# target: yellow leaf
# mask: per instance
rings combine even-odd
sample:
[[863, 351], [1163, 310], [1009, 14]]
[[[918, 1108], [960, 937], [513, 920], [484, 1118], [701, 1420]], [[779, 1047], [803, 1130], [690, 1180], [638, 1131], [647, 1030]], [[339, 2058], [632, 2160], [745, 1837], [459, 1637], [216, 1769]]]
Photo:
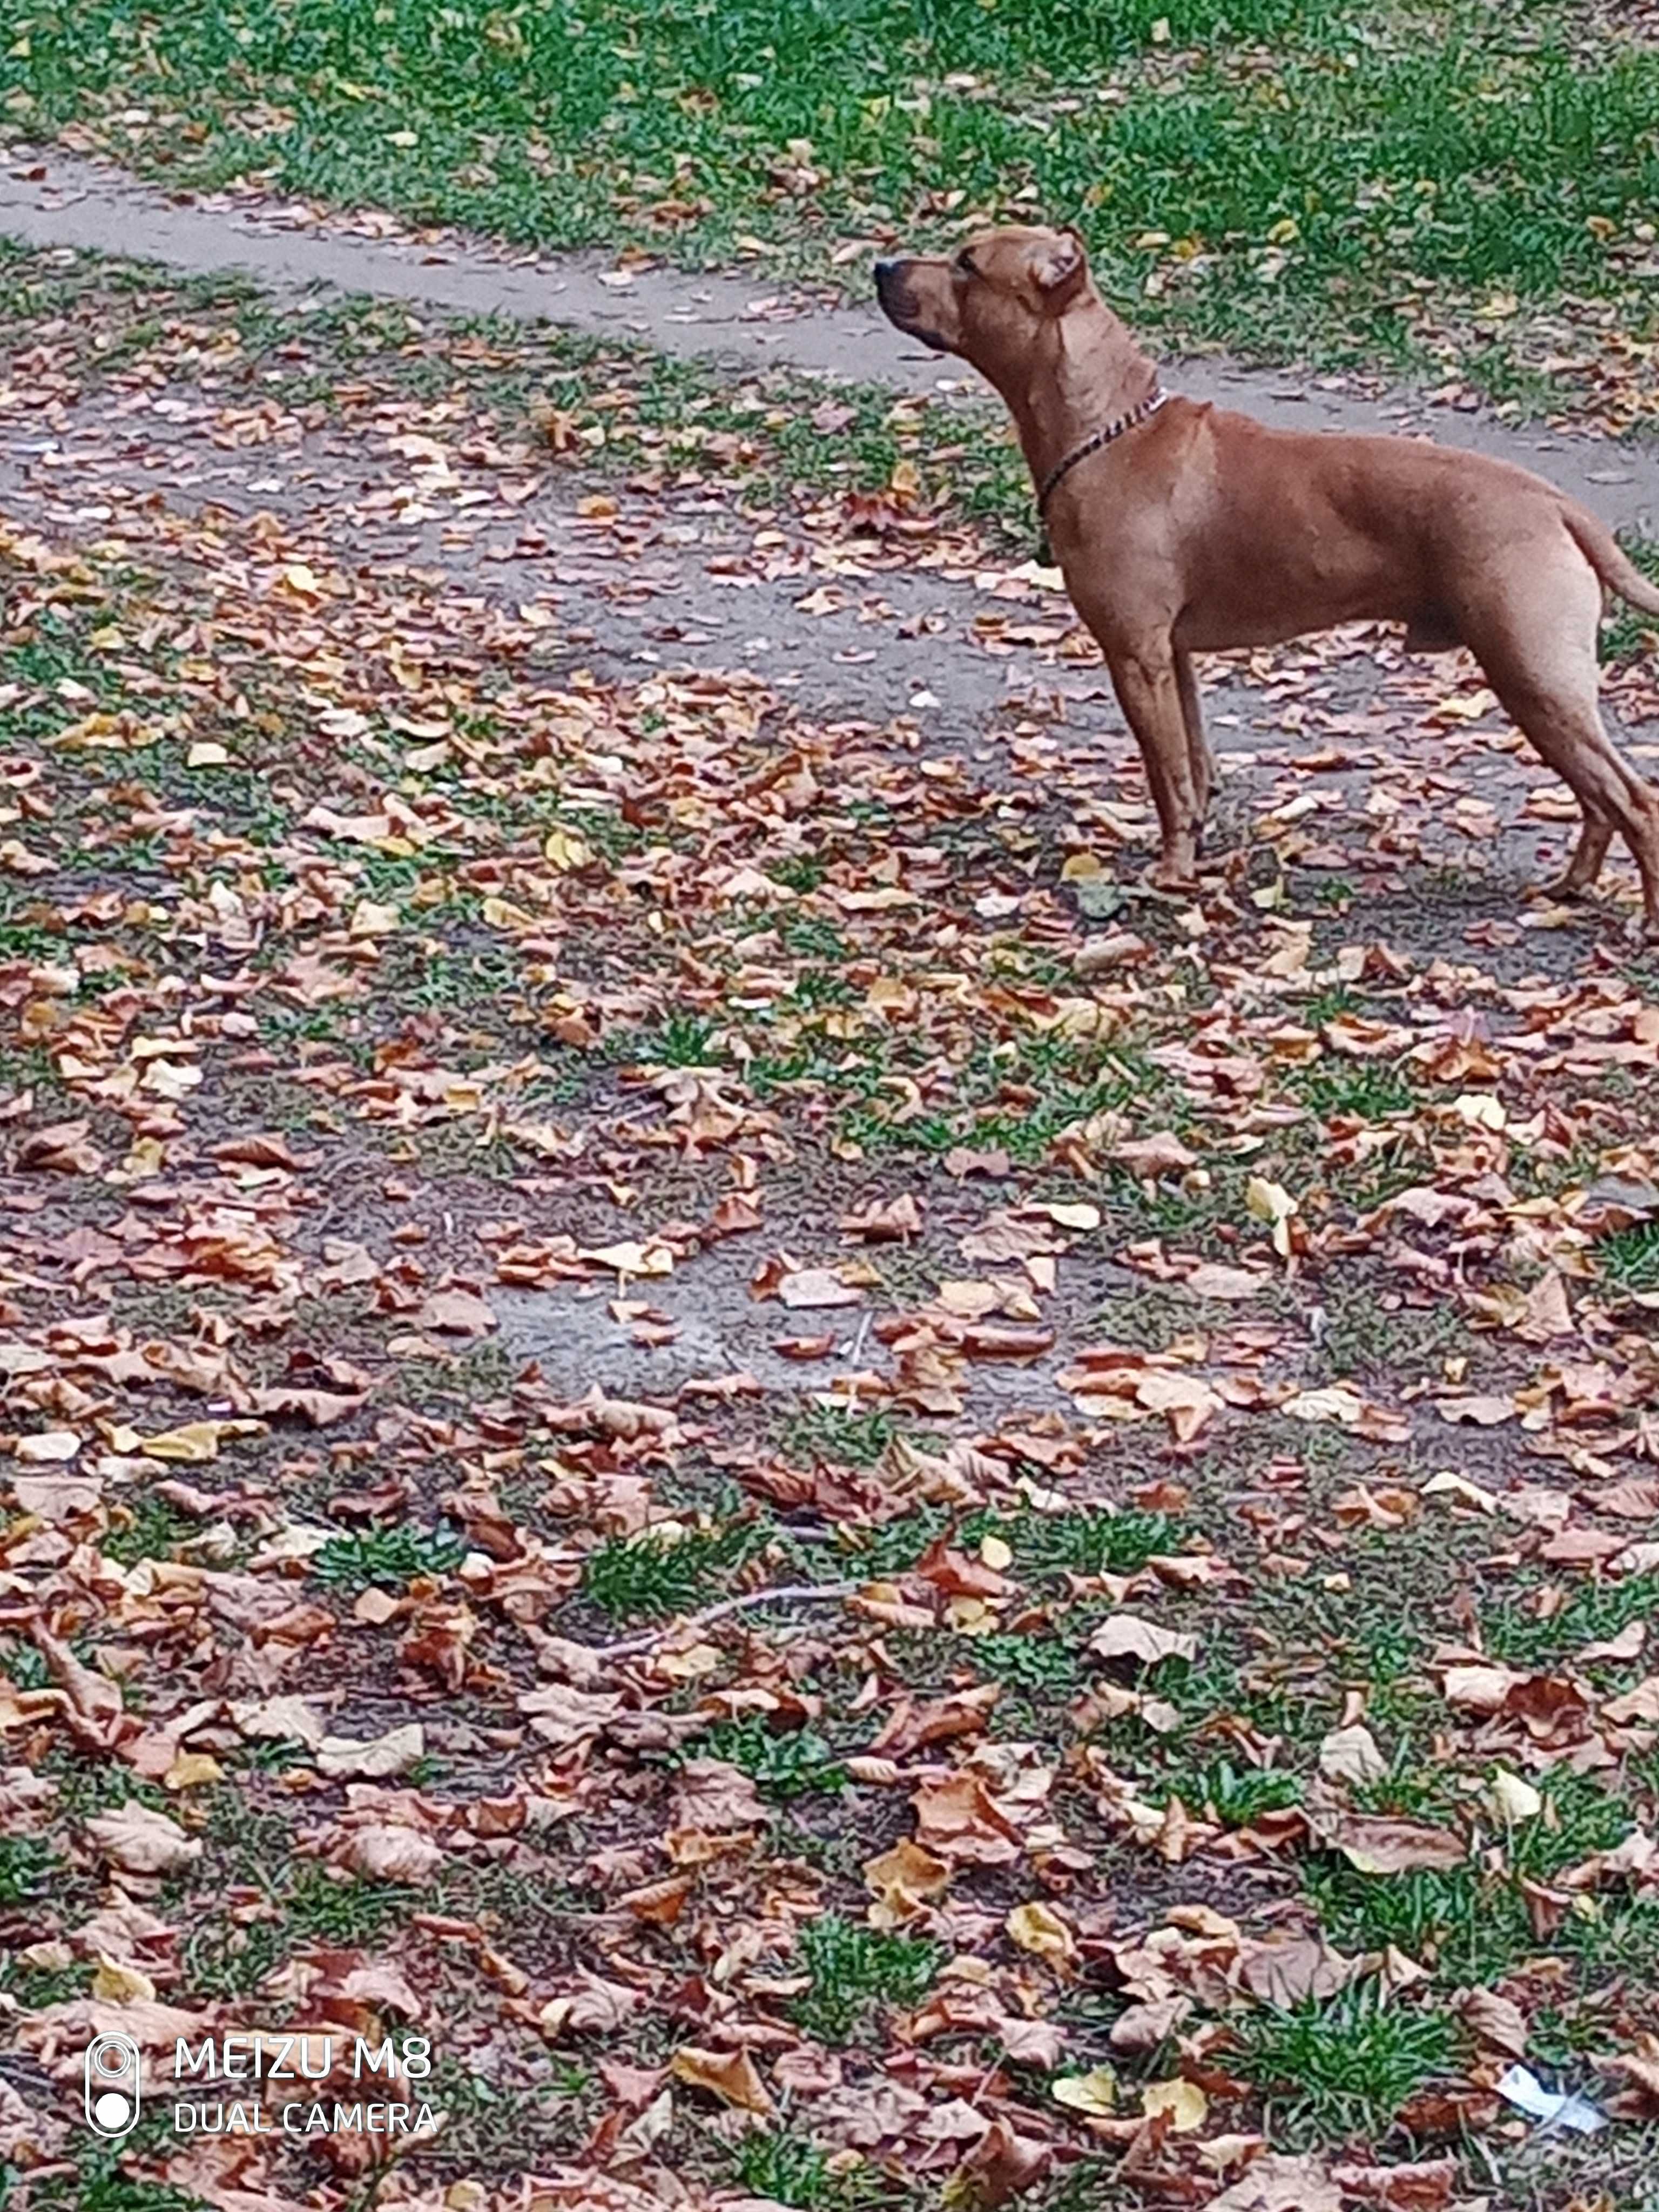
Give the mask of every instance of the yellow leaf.
[[901, 459], [894, 467], [890, 478], [890, 487], [896, 495], [903, 499], [914, 499], [921, 491], [921, 477], [915, 464], [908, 459]]
[[1180, 2077], [1146, 2085], [1142, 2092], [1142, 2107], [1148, 2118], [1168, 2115], [1172, 2133], [1193, 2132], [1204, 2124], [1207, 2115], [1207, 2100], [1200, 2087]]
[[1051, 2094], [1054, 2100], [1071, 2109], [1097, 2116], [1109, 2115], [1115, 2107], [1117, 2082], [1112, 2069], [1103, 2064], [1082, 2075], [1060, 2077], [1051, 2083]]
[[1297, 1201], [1283, 1186], [1257, 1176], [1251, 1176], [1247, 1184], [1246, 1202], [1249, 1211], [1258, 1218], [1269, 1223], [1276, 1223], [1293, 1216], [1297, 1209]]
[[1534, 1818], [1543, 1810], [1544, 1801], [1540, 1793], [1524, 1778], [1509, 1770], [1500, 1767], [1495, 1773], [1484, 1795], [1485, 1804], [1494, 1818], [1510, 1826]]
[[186, 766], [191, 769], [227, 765], [230, 757], [225, 747], [216, 741], [203, 740], [191, 744], [186, 757]]
[[220, 1438], [227, 1425], [216, 1421], [198, 1421], [142, 1439], [139, 1449], [148, 1456], [189, 1464], [206, 1464], [217, 1459]]
[[157, 1993], [155, 1983], [139, 1969], [100, 1954], [91, 1987], [94, 2000], [120, 2005], [134, 2002], [154, 2002]]
[[1246, 1205], [1252, 1216], [1270, 1224], [1270, 1241], [1279, 1257], [1288, 1260], [1291, 1252], [1289, 1222], [1298, 1211], [1297, 1201], [1282, 1185], [1255, 1175], [1249, 1178], [1246, 1190]]
[[350, 919], [349, 933], [353, 939], [393, 934], [400, 927], [400, 916], [397, 907], [363, 900], [359, 902]]
[[979, 1554], [981, 1563], [997, 1573], [1005, 1573], [1012, 1567], [1014, 1555], [1011, 1546], [1001, 1537], [988, 1534], [980, 1543]]
[[216, 1758], [205, 1753], [185, 1752], [177, 1756], [163, 1777], [164, 1786], [171, 1790], [179, 1791], [215, 1782], [222, 1778], [224, 1771]]
[[1104, 872], [1099, 858], [1090, 850], [1069, 854], [1060, 870], [1060, 880], [1068, 882], [1100, 877]]
[[544, 856], [556, 868], [564, 871], [578, 869], [589, 864], [592, 857], [590, 848], [580, 836], [562, 828], [556, 827], [547, 835], [543, 848]]
[[533, 925], [534, 917], [525, 909], [491, 893], [483, 899], [481, 908], [482, 917], [489, 926], [499, 927], [526, 927]]
[[1010, 1910], [1004, 1923], [1009, 1937], [1022, 1949], [1055, 1964], [1068, 1963], [1076, 1956], [1076, 1947], [1071, 1926], [1053, 1908], [1040, 1901], [1031, 1901]]

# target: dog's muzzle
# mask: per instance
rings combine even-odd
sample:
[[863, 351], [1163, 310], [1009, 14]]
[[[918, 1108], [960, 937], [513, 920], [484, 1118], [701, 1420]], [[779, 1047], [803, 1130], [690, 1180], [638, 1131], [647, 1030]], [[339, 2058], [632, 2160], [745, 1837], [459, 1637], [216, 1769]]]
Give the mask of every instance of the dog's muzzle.
[[933, 333], [919, 326], [914, 319], [914, 308], [904, 289], [902, 261], [894, 258], [881, 258], [872, 264], [878, 301], [887, 318], [903, 331], [917, 338], [938, 353], [948, 353], [951, 349]]

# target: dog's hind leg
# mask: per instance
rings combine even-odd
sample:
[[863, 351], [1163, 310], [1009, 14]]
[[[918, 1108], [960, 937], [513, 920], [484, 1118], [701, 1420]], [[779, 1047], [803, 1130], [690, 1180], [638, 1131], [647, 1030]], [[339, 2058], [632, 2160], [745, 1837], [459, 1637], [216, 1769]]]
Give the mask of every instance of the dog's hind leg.
[[1152, 879], [1162, 888], [1188, 888], [1194, 881], [1201, 810], [1191, 759], [1177, 654], [1167, 634], [1108, 653], [1109, 667], [1116, 696], [1141, 752], [1160, 825], [1162, 854]]
[[1555, 895], [1569, 900], [1584, 896], [1593, 888], [1600, 874], [1614, 832], [1615, 823], [1607, 815], [1592, 811], [1585, 805], [1578, 838], [1565, 872], [1549, 887]]
[[1190, 653], [1176, 647], [1175, 653], [1175, 665], [1186, 734], [1188, 755], [1197, 813], [1197, 847], [1201, 852], [1204, 830], [1217, 777], [1214, 759], [1206, 736], [1200, 694]]
[[1545, 760], [1572, 789], [1583, 810], [1584, 823], [1563, 886], [1574, 893], [1588, 889], [1599, 870], [1615, 826], [1633, 854], [1641, 880], [1646, 932], [1659, 937], [1659, 793], [1626, 763], [1608, 738], [1601, 714], [1595, 639], [1602, 601], [1600, 580], [1569, 540], [1558, 557], [1535, 544], [1515, 548], [1516, 559], [1495, 578], [1479, 605], [1462, 610], [1462, 632], [1503, 706]]

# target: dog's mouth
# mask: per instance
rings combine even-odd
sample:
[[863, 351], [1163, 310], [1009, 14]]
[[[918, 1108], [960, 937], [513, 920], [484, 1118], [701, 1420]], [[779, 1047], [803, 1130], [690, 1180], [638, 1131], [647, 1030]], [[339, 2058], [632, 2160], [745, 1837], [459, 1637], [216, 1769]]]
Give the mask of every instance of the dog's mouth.
[[902, 332], [920, 341], [936, 353], [949, 354], [953, 349], [948, 342], [921, 321], [912, 293], [905, 282], [901, 264], [878, 264], [876, 272], [876, 287], [878, 303], [888, 319]]
[[883, 296], [880, 303], [890, 321], [904, 334], [919, 341], [936, 353], [945, 355], [953, 350], [950, 343], [937, 333], [913, 319], [903, 308]]

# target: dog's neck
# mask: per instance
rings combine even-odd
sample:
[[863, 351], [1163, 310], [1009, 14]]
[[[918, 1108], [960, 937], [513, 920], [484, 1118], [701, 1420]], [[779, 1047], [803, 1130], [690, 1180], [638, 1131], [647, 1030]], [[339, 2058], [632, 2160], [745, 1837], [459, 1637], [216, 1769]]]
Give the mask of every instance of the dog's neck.
[[1158, 386], [1157, 364], [1139, 348], [1127, 329], [1098, 297], [1091, 297], [1052, 319], [1030, 373], [1016, 388], [1004, 390], [1033, 479], [1040, 484], [1065, 457], [1112, 422], [1145, 402]]

